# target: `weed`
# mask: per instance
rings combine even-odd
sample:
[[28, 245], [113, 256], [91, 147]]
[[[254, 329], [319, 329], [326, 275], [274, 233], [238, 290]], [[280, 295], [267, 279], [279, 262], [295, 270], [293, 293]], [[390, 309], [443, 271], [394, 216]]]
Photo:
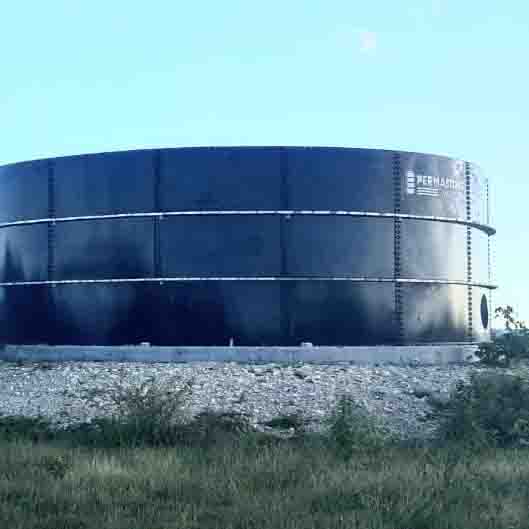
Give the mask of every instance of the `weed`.
[[454, 441], [467, 442], [476, 449], [496, 447], [504, 447], [527, 444], [529, 440], [528, 430], [529, 418], [529, 388], [526, 382], [521, 377], [502, 373], [490, 374], [472, 373], [470, 384], [464, 384], [461, 380], [457, 383], [455, 391], [449, 403], [443, 406], [437, 406], [437, 415], [443, 420], [437, 434], [444, 441]]
[[335, 408], [327, 419], [324, 421], [328, 427], [328, 439], [332, 448], [339, 457], [346, 461], [350, 460], [354, 452], [359, 450], [378, 451], [383, 446], [384, 436], [378, 431], [374, 420], [368, 416], [361, 406], [357, 404], [351, 396], [347, 394], [343, 394], [339, 399]]

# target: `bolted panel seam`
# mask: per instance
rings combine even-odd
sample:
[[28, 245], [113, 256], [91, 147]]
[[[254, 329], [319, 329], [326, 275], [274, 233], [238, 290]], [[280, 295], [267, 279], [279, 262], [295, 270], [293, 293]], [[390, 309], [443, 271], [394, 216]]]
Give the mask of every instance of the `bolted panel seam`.
[[[280, 334], [286, 345], [291, 344], [291, 340], [294, 335], [293, 321], [291, 315], [291, 287], [290, 282], [282, 282], [279, 286], [280, 320]], [[288, 153], [284, 148], [280, 148], [280, 193], [279, 198], [281, 210], [288, 210], [289, 205], [288, 188]], [[290, 222], [288, 216], [281, 215], [279, 225], [280, 277], [285, 277], [287, 272], [286, 251], [286, 237], [287, 223]]]
[[[488, 275], [489, 283], [492, 279], [493, 275], [493, 259], [494, 255], [492, 243], [491, 235], [488, 235], [487, 242], [488, 256], [487, 254], [488, 262]], [[490, 289], [488, 299], [488, 308], [490, 316], [489, 323], [489, 336], [491, 333], [492, 322], [493, 316], [492, 312], [493, 310], [493, 291]], [[489, 185], [489, 181], [487, 177], [486, 182], [486, 193], [487, 215], [487, 222], [491, 221], [490, 220], [490, 204]]]
[[[159, 277], [163, 275], [161, 268], [160, 232], [160, 224], [161, 220], [159, 216], [155, 216], [153, 219], [153, 277]], [[161, 154], [159, 150], [155, 150], [153, 161], [154, 179], [154, 211], [161, 211], [160, 182], [160, 178]]]
[[[491, 237], [489, 234], [487, 239], [488, 245], [487, 249], [488, 251], [487, 257], [488, 271], [488, 277], [489, 283], [492, 279], [493, 272], [492, 267], [492, 250]], [[486, 196], [487, 218], [488, 223], [490, 219], [489, 213], [490, 209], [489, 198], [489, 182], [487, 178], [486, 183]]]
[[[473, 320], [473, 299], [472, 301], [473, 294], [472, 287], [469, 283], [467, 287], [467, 339], [472, 342], [474, 337]], [[465, 182], [466, 204], [466, 220], [471, 221], [471, 198], [470, 193], [471, 171], [470, 163], [465, 162]], [[467, 225], [467, 281], [472, 282], [472, 235], [471, 228]]]
[[[397, 344], [403, 344], [405, 339], [403, 316], [402, 285], [395, 280], [394, 287], [394, 293], [395, 313], [397, 328]], [[394, 213], [397, 214], [401, 212], [401, 166], [399, 153], [393, 153], [392, 162], [393, 191], [394, 207]], [[401, 219], [397, 217], [394, 220], [394, 280], [400, 278], [401, 274], [401, 248], [400, 244], [401, 230]]]
[[[56, 242], [56, 226], [54, 221], [47, 222], [47, 234], [48, 258], [47, 269], [48, 281], [53, 281], [56, 275], [55, 264]], [[50, 160], [47, 165], [48, 201], [48, 218], [52, 219], [56, 217], [55, 184], [55, 171], [54, 162]], [[46, 296], [48, 307], [48, 311], [51, 316], [51, 320], [50, 324], [55, 327], [56, 310], [54, 297], [52, 289], [56, 285], [52, 283], [47, 288]]]
[[[53, 221], [48, 223], [48, 228], [47, 232], [48, 240], [48, 280], [51, 281], [55, 278], [55, 254], [56, 232], [56, 227]], [[48, 161], [47, 173], [48, 187], [48, 218], [55, 218], [56, 214], [55, 193], [55, 184], [54, 161]]]

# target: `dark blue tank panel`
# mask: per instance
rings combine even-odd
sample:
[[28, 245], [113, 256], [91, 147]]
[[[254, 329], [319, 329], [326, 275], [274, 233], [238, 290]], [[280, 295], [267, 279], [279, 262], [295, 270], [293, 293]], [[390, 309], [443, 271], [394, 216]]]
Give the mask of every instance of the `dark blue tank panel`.
[[280, 231], [280, 218], [271, 216], [250, 216], [244, 219], [237, 215], [224, 216], [199, 216], [167, 217], [160, 222], [161, 271], [165, 277], [221, 276], [234, 277], [244, 277], [277, 276], [281, 271], [281, 258], [279, 245]]
[[468, 321], [467, 287], [460, 285], [433, 285], [405, 284], [402, 289], [402, 308], [404, 328], [404, 342], [412, 343], [464, 342], [467, 337]]
[[472, 261], [472, 278], [475, 283], [489, 283], [488, 249], [488, 238], [486, 234], [477, 230], [473, 230], [472, 233], [471, 249]]
[[[394, 288], [392, 284], [376, 283], [372, 284], [335, 281], [296, 282], [291, 287], [289, 310], [289, 334], [292, 338], [290, 345], [296, 345], [303, 341], [321, 345], [332, 345], [349, 343], [367, 345], [394, 344], [398, 342], [398, 324], [394, 308]], [[337, 321], [341, 322], [338, 326]]]
[[48, 185], [51, 163], [45, 160], [30, 162], [24, 162], [0, 167], [0, 222], [5, 222], [47, 218], [49, 210], [49, 189]]
[[36, 224], [34, 225], [16, 225], [7, 227], [0, 230], [0, 246], [3, 257], [3, 265], [0, 269], [1, 282], [47, 281], [48, 275], [48, 230], [46, 224]]
[[54, 336], [53, 320], [57, 317], [49, 303], [49, 285], [36, 284], [31, 286], [1, 287], [0, 297], [1, 305], [0, 314], [1, 320], [0, 335], [3, 343], [12, 344], [40, 344], [51, 343], [50, 339]]
[[93, 270], [97, 270], [97, 279], [118, 279], [152, 277], [154, 273], [153, 244], [153, 220], [149, 218], [117, 218], [113, 219], [100, 219], [88, 221], [57, 223], [55, 227], [54, 240], [55, 267], [54, 280], [95, 279]]
[[268, 148], [183, 148], [179, 149], [161, 151], [159, 164], [160, 180], [160, 211], [249, 210], [281, 210], [281, 169], [282, 153], [280, 149]]
[[467, 276], [467, 231], [465, 226], [432, 221], [404, 219], [401, 224], [401, 277], [411, 279], [436, 279], [465, 281]]
[[150, 212], [154, 211], [154, 157], [152, 151], [130, 151], [122, 152], [88, 155], [59, 158], [53, 161], [54, 199], [55, 216], [59, 217]]
[[471, 220], [478, 223], [488, 225], [490, 224], [489, 211], [489, 191], [487, 178], [483, 176], [481, 169], [476, 164], [469, 164], [468, 168], [470, 183]]
[[[394, 228], [392, 220], [377, 218], [370, 219], [341, 216], [308, 216], [299, 215], [285, 221], [284, 236], [284, 253], [285, 267], [284, 274], [288, 276], [325, 277], [329, 278], [346, 276], [376, 278], [393, 276], [394, 266], [393, 244], [394, 240]], [[376, 233], [377, 240], [381, 244], [373, 244], [373, 234]]]
[[392, 152], [361, 149], [302, 148], [288, 149], [286, 172], [286, 205], [288, 209], [313, 210], [393, 212], [394, 208], [392, 164]]
[[147, 342], [157, 345], [237, 345], [297, 345], [304, 340], [319, 345], [365, 345], [470, 342], [490, 340], [492, 272], [490, 185], [477, 165], [434, 155], [380, 150], [306, 147], [214, 147], [126, 151], [24, 162], [0, 167], [0, 341], [16, 344], [33, 343], [93, 345], [120, 345]]

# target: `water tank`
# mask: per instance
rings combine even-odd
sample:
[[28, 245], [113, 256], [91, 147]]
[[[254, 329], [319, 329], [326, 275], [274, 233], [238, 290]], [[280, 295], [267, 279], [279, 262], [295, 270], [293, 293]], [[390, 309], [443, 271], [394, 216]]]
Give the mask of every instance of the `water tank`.
[[490, 341], [492, 276], [489, 183], [475, 164], [442, 156], [385, 150], [315, 147], [209, 147], [142, 150], [62, 157], [0, 166], [0, 341], [10, 344], [122, 345], [149, 342], [154, 345], [298, 345], [305, 341], [318, 345], [396, 345]]

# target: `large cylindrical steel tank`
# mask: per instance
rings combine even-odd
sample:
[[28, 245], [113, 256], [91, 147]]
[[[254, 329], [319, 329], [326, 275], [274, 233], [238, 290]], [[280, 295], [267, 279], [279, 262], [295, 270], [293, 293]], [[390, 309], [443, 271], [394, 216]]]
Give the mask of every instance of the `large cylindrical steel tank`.
[[490, 254], [490, 214], [488, 181], [474, 164], [441, 156], [383, 150], [309, 147], [218, 147], [141, 150], [63, 157], [0, 166], [0, 341], [11, 344], [119, 345], [146, 342], [156, 345], [228, 345], [296, 345], [305, 341], [318, 345], [352, 345], [462, 343], [489, 341], [492, 284]]

